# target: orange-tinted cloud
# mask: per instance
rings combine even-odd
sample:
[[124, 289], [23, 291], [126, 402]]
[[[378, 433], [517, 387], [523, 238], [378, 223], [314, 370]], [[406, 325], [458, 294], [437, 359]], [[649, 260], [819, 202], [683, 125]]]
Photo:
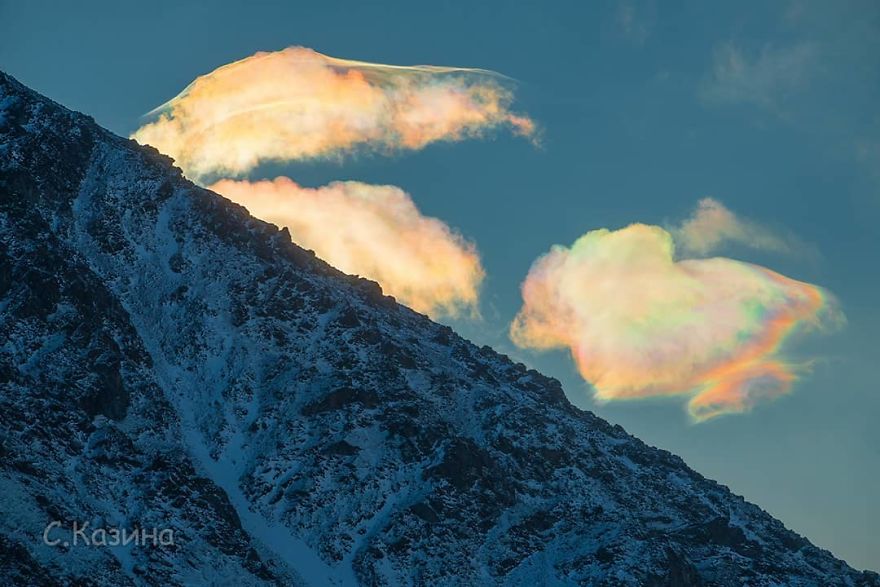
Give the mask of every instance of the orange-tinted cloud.
[[426, 66], [395, 66], [336, 59], [303, 47], [292, 47], [276, 52], [262, 52], [219, 68], [194, 80], [183, 92], [153, 112], [158, 118], [136, 131], [132, 137], [172, 157], [190, 178], [199, 179], [211, 176], [240, 176], [265, 161], [286, 161], [336, 157], [357, 149], [391, 151], [422, 148], [435, 141], [450, 141], [479, 136], [492, 129], [506, 126], [521, 135], [533, 135], [535, 127], [531, 119], [511, 112], [512, 95], [503, 77], [484, 70]]
[[704, 198], [698, 202], [698, 206], [693, 215], [672, 231], [679, 252], [685, 255], [692, 255], [702, 256], [710, 253], [728, 242], [735, 243], [757, 249], [788, 253], [796, 249], [805, 249], [804, 245], [799, 245], [793, 237], [779, 235], [767, 228], [738, 216], [725, 207], [721, 202], [711, 198]]
[[569, 348], [582, 376], [594, 386], [598, 400], [619, 400], [682, 395], [689, 396], [688, 410], [698, 422], [722, 414], [748, 411], [756, 402], [789, 392], [799, 367], [784, 360], [780, 347], [792, 332], [828, 325], [842, 318], [827, 293], [815, 286], [791, 279], [758, 265], [722, 258], [676, 260], [672, 235], [661, 227], [636, 224], [614, 231], [603, 229], [586, 233], [570, 247], [557, 246], [535, 262], [522, 286], [524, 304], [511, 327], [511, 338], [522, 348]]
[[479, 289], [484, 273], [476, 249], [440, 220], [422, 215], [405, 192], [394, 186], [371, 185], [353, 181], [337, 182], [318, 188], [303, 188], [288, 178], [280, 177], [272, 181], [246, 181], [222, 180], [209, 188], [245, 206], [255, 216], [288, 228], [295, 242], [315, 251], [317, 255], [343, 271], [377, 280], [386, 292], [418, 311], [434, 315], [476, 311]]

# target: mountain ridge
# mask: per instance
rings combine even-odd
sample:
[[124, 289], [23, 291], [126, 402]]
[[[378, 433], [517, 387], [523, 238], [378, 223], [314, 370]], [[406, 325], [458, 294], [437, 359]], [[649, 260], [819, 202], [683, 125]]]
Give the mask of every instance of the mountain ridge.
[[[642, 442], [567, 401], [560, 383], [466, 340], [390, 299], [372, 281], [345, 275], [291, 242], [289, 232], [251, 217], [244, 208], [187, 181], [167, 156], [101, 129], [91, 118], [68, 111], [0, 72], [0, 310], [4, 318], [0, 334], [0, 451], [3, 457], [0, 575], [35, 584], [325, 584], [412, 585], [429, 584], [880, 585], [876, 573], [858, 572], [789, 530], [763, 511], [689, 469], [680, 458]], [[42, 544], [40, 534], [51, 519], [130, 527], [173, 525], [181, 539], [172, 549], [59, 548]]]

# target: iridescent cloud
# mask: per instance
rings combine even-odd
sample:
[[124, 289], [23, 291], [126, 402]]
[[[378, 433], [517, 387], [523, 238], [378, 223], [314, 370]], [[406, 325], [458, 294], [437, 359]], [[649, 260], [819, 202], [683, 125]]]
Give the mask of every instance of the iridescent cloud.
[[512, 95], [504, 77], [485, 70], [427, 66], [395, 66], [336, 59], [303, 47], [292, 47], [276, 52], [262, 52], [219, 68], [194, 80], [183, 92], [151, 113], [158, 117], [135, 132], [133, 138], [171, 156], [190, 178], [201, 179], [211, 175], [240, 176], [265, 161], [287, 161], [334, 157], [359, 149], [388, 152], [421, 148], [435, 141], [453, 141], [482, 135], [489, 130], [505, 126], [522, 135], [534, 135], [535, 127], [531, 119], [511, 112]]
[[317, 255], [343, 271], [377, 280], [386, 292], [418, 311], [434, 315], [476, 311], [479, 289], [484, 273], [476, 249], [440, 220], [422, 215], [406, 192], [394, 186], [372, 185], [352, 181], [336, 182], [317, 188], [303, 188], [288, 178], [280, 177], [272, 181], [246, 181], [222, 180], [209, 188], [245, 206], [253, 215], [289, 229], [295, 242], [315, 251]]
[[829, 295], [820, 288], [784, 276], [760, 266], [724, 258], [676, 260], [672, 234], [660, 227], [635, 224], [619, 230], [594, 230], [582, 236], [570, 247], [556, 246], [535, 262], [522, 286], [524, 304], [511, 327], [511, 337], [521, 348], [569, 348], [582, 376], [593, 385], [597, 399], [606, 401], [680, 395], [689, 397], [688, 411], [699, 422], [723, 414], [749, 411], [757, 402], [788, 393], [801, 367], [786, 360], [780, 349], [792, 332], [826, 327], [843, 319]]

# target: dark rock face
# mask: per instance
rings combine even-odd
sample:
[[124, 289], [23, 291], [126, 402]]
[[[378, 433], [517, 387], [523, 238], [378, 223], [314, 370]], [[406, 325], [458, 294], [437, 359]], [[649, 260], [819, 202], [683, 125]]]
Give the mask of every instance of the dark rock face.
[[[243, 208], [187, 182], [168, 158], [109, 133], [0, 74], [0, 544], [0, 578], [12, 585], [298, 585], [880, 585], [876, 574], [857, 571], [788, 530], [766, 513], [687, 468], [679, 458], [645, 444], [566, 401], [559, 383], [471, 343], [385, 297], [375, 283], [342, 274], [290, 242], [288, 233], [249, 216]], [[51, 520], [102, 527], [174, 529], [174, 545], [121, 547], [46, 545], [42, 531]]]

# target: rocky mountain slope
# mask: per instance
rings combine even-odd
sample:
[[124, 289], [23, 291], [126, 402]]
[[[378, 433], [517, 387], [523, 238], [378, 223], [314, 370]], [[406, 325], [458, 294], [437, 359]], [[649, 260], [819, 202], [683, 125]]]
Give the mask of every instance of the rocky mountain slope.
[[[691, 470], [679, 458], [645, 444], [567, 401], [558, 382], [466, 340], [386, 297], [375, 283], [340, 273], [291, 242], [288, 232], [253, 218], [241, 207], [188, 182], [165, 156], [103, 130], [86, 116], [72, 113], [0, 73], [0, 579], [12, 585], [878, 585], [877, 574], [857, 572], [743, 499]], [[65, 537], [75, 522], [93, 529], [172, 529], [174, 544], [46, 544], [43, 531], [52, 520], [61, 522], [52, 536]]]

